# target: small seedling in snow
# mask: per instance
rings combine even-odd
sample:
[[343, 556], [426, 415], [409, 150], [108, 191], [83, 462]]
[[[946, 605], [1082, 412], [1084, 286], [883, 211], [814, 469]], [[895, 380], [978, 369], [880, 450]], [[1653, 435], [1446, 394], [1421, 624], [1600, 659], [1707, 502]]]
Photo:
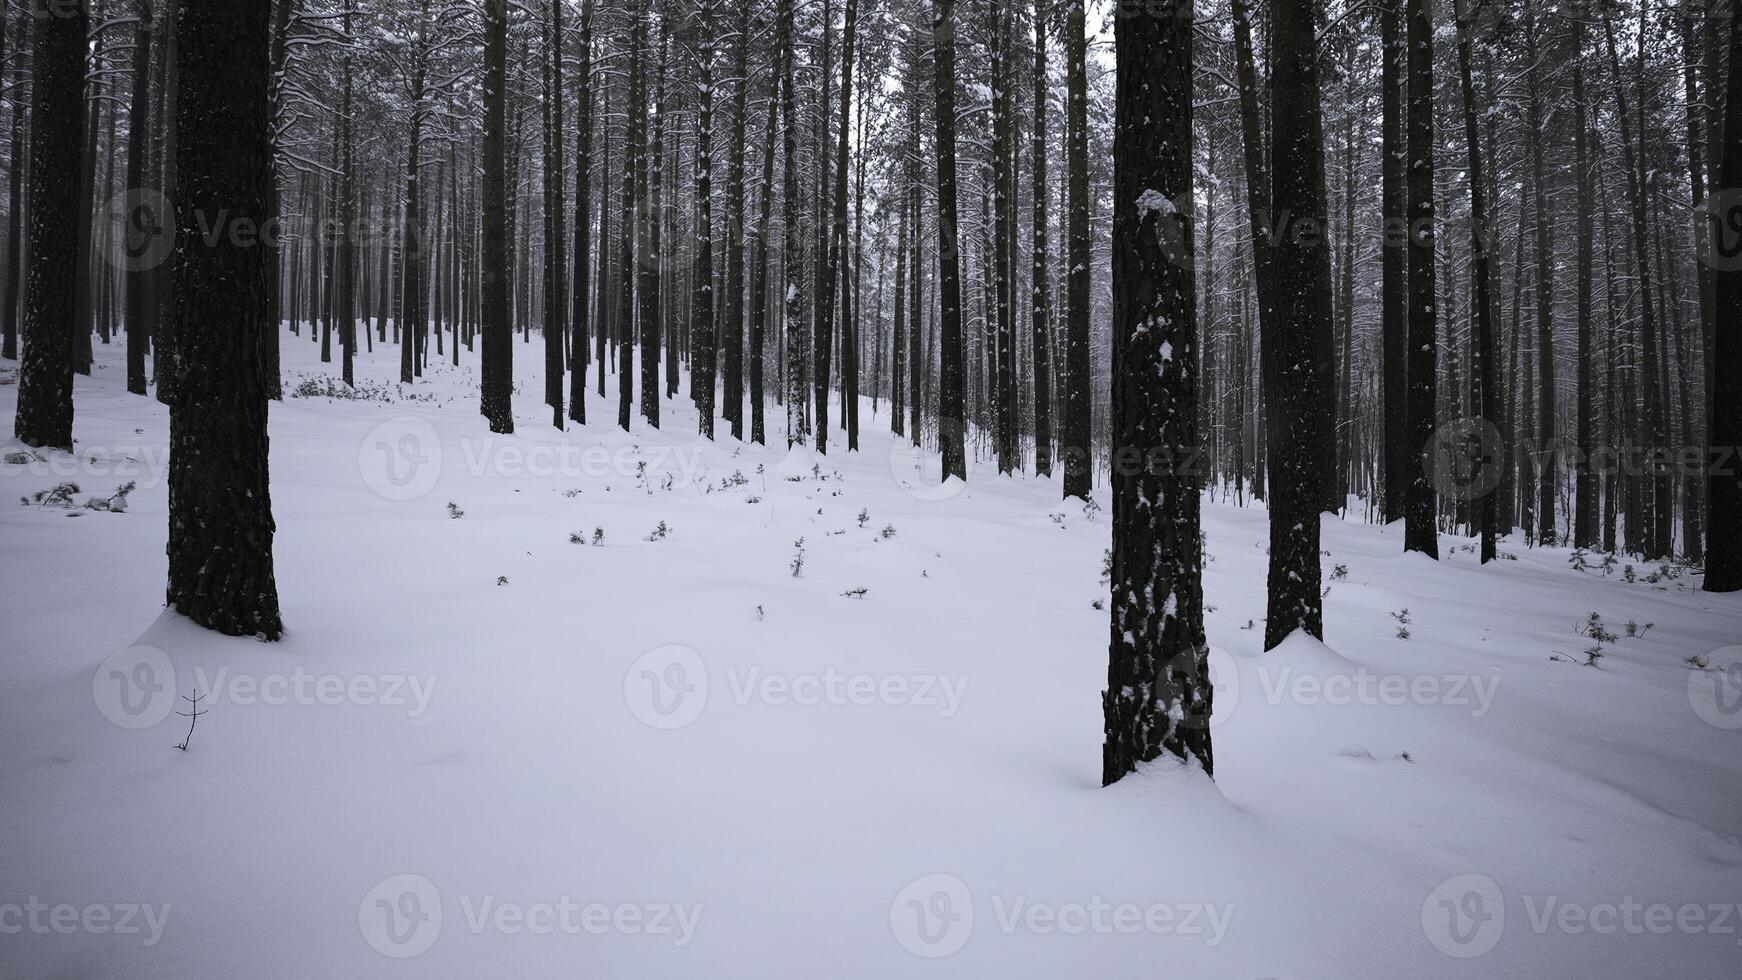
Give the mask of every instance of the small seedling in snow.
[[861, 599], [868, 593], [867, 587], [858, 587], [842, 593], [842, 597], [849, 597]]
[[64, 482], [48, 490], [39, 491], [34, 494], [34, 501], [41, 507], [71, 507], [74, 498], [81, 490], [76, 483]]
[[1599, 646], [1604, 643], [1614, 644], [1619, 637], [1607, 630], [1599, 613], [1591, 612], [1587, 622], [1578, 632], [1594, 640]]
[[1632, 564], [1627, 564], [1623, 566], [1622, 577], [1624, 581], [1630, 584], [1636, 582], [1636, 575]]
[[891, 524], [884, 527], [880, 533], [880, 537], [883, 539], [890, 539], [897, 535], [896, 528]]
[[1100, 579], [1101, 584], [1106, 585], [1110, 584], [1112, 571], [1112, 553], [1110, 548], [1104, 550], [1103, 562], [1103, 566]]
[[801, 537], [794, 542], [795, 553], [789, 565], [792, 577], [801, 577], [805, 561], [804, 538]]
[[1100, 598], [1095, 598], [1091, 604], [1092, 608], [1098, 611], [1104, 610], [1104, 600]]
[[1330, 578], [1334, 581], [1345, 580], [1348, 576], [1348, 567], [1344, 564], [1335, 564]]
[[1684, 662], [1696, 670], [1705, 670], [1709, 668], [1710, 664], [1708, 660], [1704, 657], [1696, 654], [1686, 658]]
[[593, 532], [591, 542], [592, 546], [601, 547], [605, 538], [605, 533], [602, 528], [596, 527]]
[[647, 541], [656, 542], [665, 540], [668, 536], [670, 529], [665, 521], [661, 520], [655, 528], [646, 538]]
[[1587, 550], [1580, 548], [1574, 550], [1569, 559], [1569, 565], [1576, 571], [1583, 572], [1589, 567]]
[[1408, 608], [1397, 611], [1390, 612], [1391, 617], [1398, 622], [1399, 626], [1396, 632], [1396, 638], [1406, 640], [1411, 639], [1411, 634], [1406, 625], [1411, 621]]
[[763, 606], [759, 605], [756, 608], [756, 618], [758, 622], [764, 621], [765, 615]]
[[509, 581], [508, 576], [502, 575], [497, 578], [496, 584], [500, 587], [508, 585]]
[[1654, 623], [1647, 623], [1642, 626], [1638, 624], [1634, 621], [1630, 620], [1625, 624], [1626, 632], [1626, 636], [1634, 638], [1643, 638], [1648, 630], [1654, 626]]
[[177, 712], [177, 716], [190, 717], [190, 726], [188, 732], [183, 741], [174, 747], [185, 752], [188, 749], [197, 719], [205, 713], [199, 706], [199, 702], [205, 697], [199, 694], [196, 687], [193, 696], [182, 696], [182, 699], [190, 702], [190, 710], [185, 712]]
[[447, 503], [447, 509], [450, 519], [461, 519], [464, 515], [464, 511], [458, 507], [456, 503], [451, 501]]

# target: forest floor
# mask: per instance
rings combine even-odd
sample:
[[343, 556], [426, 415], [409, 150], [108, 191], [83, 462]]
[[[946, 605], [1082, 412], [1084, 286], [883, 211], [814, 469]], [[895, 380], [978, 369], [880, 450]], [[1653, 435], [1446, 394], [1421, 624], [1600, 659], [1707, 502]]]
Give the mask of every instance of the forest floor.
[[[1442, 537], [1442, 562], [1400, 555], [1400, 530], [1325, 518], [1326, 645], [1297, 640], [1264, 655], [1265, 510], [1206, 503], [1208, 632], [1216, 678], [1213, 781], [1169, 762], [1100, 788], [1101, 708], [1109, 638], [1101, 570], [1109, 540], [1108, 505], [1061, 504], [1057, 479], [999, 478], [982, 462], [965, 485], [942, 486], [865, 403], [860, 454], [834, 431], [828, 457], [698, 438], [687, 397], [663, 400], [664, 429], [616, 430], [616, 398], [588, 397], [589, 425], [558, 433], [540, 402], [542, 345], [515, 343], [517, 436], [490, 437], [477, 410], [474, 357], [400, 390], [393, 345], [358, 356], [359, 397], [348, 400], [307, 336], [284, 336], [287, 399], [270, 410], [277, 580], [288, 634], [277, 644], [211, 635], [164, 611], [168, 411], [126, 392], [121, 345], [99, 347], [96, 372], [77, 381], [77, 455], [0, 463], [0, 501], [78, 483], [70, 500], [0, 506], [0, 840], [0, 977], [1247, 977], [1729, 977], [1742, 954], [1742, 646], [1742, 597], [1709, 595], [1682, 569], [1574, 567], [1570, 551], [1503, 542], [1507, 561], [1481, 568], [1468, 539]], [[16, 365], [0, 363], [0, 419], [14, 414]], [[82, 506], [136, 481], [122, 513]], [[784, 443], [781, 409], [769, 405], [770, 441]]]

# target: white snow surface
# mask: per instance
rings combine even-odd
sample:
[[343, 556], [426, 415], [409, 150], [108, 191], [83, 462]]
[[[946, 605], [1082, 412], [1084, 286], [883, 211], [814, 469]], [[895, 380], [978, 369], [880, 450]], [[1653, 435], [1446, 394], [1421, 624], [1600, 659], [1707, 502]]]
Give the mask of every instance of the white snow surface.
[[[861, 453], [787, 451], [772, 404], [768, 447], [698, 439], [687, 394], [665, 402], [663, 430], [617, 431], [615, 389], [588, 398], [589, 425], [558, 433], [540, 402], [542, 347], [516, 340], [516, 436], [490, 437], [477, 409], [475, 355], [400, 390], [395, 346], [358, 354], [358, 381], [392, 401], [289, 397], [270, 408], [276, 569], [287, 635], [277, 644], [210, 634], [164, 609], [167, 409], [125, 391], [122, 346], [99, 346], [94, 375], [77, 380], [77, 454], [0, 465], [3, 500], [77, 481], [77, 504], [136, 479], [126, 513], [0, 506], [0, 618], [6, 682], [0, 685], [0, 977], [1278, 977], [1735, 977], [1742, 960], [1742, 667], [1742, 597], [1704, 594], [1691, 574], [1655, 582], [1569, 567], [1569, 551], [1502, 543], [1515, 560], [1480, 568], [1466, 538], [1442, 537], [1443, 562], [1401, 555], [1401, 530], [1325, 518], [1326, 644], [1299, 637], [1262, 654], [1266, 521], [1262, 507], [1206, 502], [1208, 634], [1216, 676], [1215, 778], [1163, 761], [1105, 790], [1099, 776], [1109, 614], [1096, 608], [1110, 510], [1061, 502], [1058, 478], [998, 478], [989, 463], [940, 488], [934, 453], [912, 454], [888, 435], [888, 405], [862, 408]], [[287, 389], [326, 373], [306, 332], [283, 337]], [[188, 731], [168, 691], [204, 697], [187, 752], [175, 748]], [[1622, 637], [1584, 667], [1590, 613]], [[16, 365], [0, 365], [0, 417], [15, 412]]]

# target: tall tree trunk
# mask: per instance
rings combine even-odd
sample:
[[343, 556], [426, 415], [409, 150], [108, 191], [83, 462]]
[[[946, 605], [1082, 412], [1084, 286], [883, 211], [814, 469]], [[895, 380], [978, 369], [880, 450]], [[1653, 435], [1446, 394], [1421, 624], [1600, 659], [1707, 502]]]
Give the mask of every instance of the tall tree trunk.
[[[717, 357], [714, 323], [714, 270], [712, 204], [713, 114], [713, 60], [712, 33], [714, 29], [712, 0], [702, 0], [698, 61], [699, 81], [699, 115], [696, 160], [695, 200], [697, 209], [696, 252], [694, 268], [694, 295], [691, 320], [694, 339], [691, 381], [700, 434], [713, 439], [716, 390], [715, 368]], [[732, 238], [728, 232], [727, 247], [732, 248]]]
[[[839, 130], [835, 147], [834, 187], [830, 201], [833, 213], [827, 248], [827, 260], [818, 294], [819, 312], [816, 332], [814, 381], [817, 416], [816, 446], [819, 452], [826, 452], [834, 303], [839, 283], [847, 241], [848, 213], [847, 184], [852, 89], [858, 0], [846, 0], [845, 23], [841, 69]], [[843, 308], [841, 320], [844, 326], [848, 315]], [[849, 413], [843, 399], [843, 418]], [[832, 31], [832, 24], [826, 24], [824, 29]]]
[[481, 409], [493, 433], [512, 434], [514, 427], [511, 399], [513, 345], [509, 292], [508, 250], [510, 242], [507, 211], [510, 206], [506, 139], [507, 107], [506, 73], [508, 0], [484, 0], [484, 115], [482, 141], [483, 198], [482, 285], [482, 322]]
[[1261, 344], [1272, 353], [1270, 487], [1270, 538], [1265, 649], [1271, 649], [1297, 630], [1322, 638], [1320, 519], [1324, 481], [1321, 419], [1331, 406], [1330, 366], [1321, 359], [1320, 335], [1332, 316], [1329, 244], [1322, 230], [1328, 227], [1316, 27], [1319, 17], [1318, 0], [1280, 0], [1273, 8], [1271, 203], [1277, 215], [1286, 215], [1291, 228], [1281, 229], [1271, 250], [1278, 305], [1272, 331], [1261, 336]]
[[23, 356], [19, 376], [15, 434], [25, 445], [73, 450], [74, 331], [89, 328], [77, 322], [76, 274], [81, 220], [78, 183], [65, 175], [82, 173], [81, 148], [85, 126], [85, 58], [88, 17], [85, 0], [77, 0], [59, 16], [41, 16], [34, 20], [27, 274]]
[[1408, 413], [1406, 479], [1405, 549], [1438, 559], [1436, 491], [1424, 466], [1423, 453], [1436, 429], [1436, 285], [1434, 261], [1434, 191], [1432, 25], [1427, 0], [1406, 0], [1408, 63], [1408, 213], [1409, 217], [1408, 280]]
[[1034, 29], [1033, 98], [1034, 126], [1031, 134], [1032, 226], [1031, 285], [1033, 372], [1033, 405], [1037, 474], [1047, 478], [1052, 472], [1051, 375], [1053, 370], [1051, 347], [1051, 286], [1048, 275], [1050, 260], [1048, 243], [1047, 174], [1047, 59], [1046, 4], [1041, 0], [1035, 0], [1031, 13]]
[[566, 208], [563, 180], [563, 151], [565, 140], [563, 102], [562, 39], [562, 0], [549, 0], [548, 11], [544, 18], [544, 47], [543, 68], [545, 101], [543, 155], [544, 190], [543, 335], [545, 362], [545, 399], [552, 412], [553, 426], [561, 430], [565, 423], [564, 405], [568, 307], [563, 282], [567, 272], [566, 237], [562, 223]]
[[[1495, 351], [1489, 245], [1491, 238], [1488, 210], [1486, 172], [1478, 126], [1478, 110], [1472, 74], [1472, 41], [1467, 0], [1457, 0], [1458, 57], [1468, 166], [1468, 181], [1471, 207], [1472, 283], [1476, 330], [1475, 355], [1471, 368], [1482, 435], [1495, 430], [1499, 395], [1494, 372]], [[1497, 472], [1505, 457], [1503, 447], [1477, 446], [1481, 449], [1499, 450], [1496, 458], [1476, 460], [1480, 468], [1463, 490], [1475, 496], [1475, 520], [1480, 538], [1480, 562], [1485, 564], [1497, 558], [1495, 499], [1491, 487], [1481, 481]]]
[[[1196, 380], [1197, 333], [1191, 213], [1172, 202], [1191, 200], [1193, 172], [1192, 133], [1193, 17], [1169, 4], [1115, 19], [1117, 74], [1114, 140], [1113, 323], [1113, 537], [1111, 572], [1111, 645], [1104, 708], [1103, 785], [1111, 784], [1164, 752], [1213, 772], [1210, 729], [1211, 692], [1203, 614], [1199, 487], [1191, 468], [1178, 465], [1198, 451]], [[1170, 465], [1121, 465], [1129, 457], [1150, 460], [1157, 451]]]
[[[1742, 446], [1742, 249], [1734, 236], [1742, 215], [1742, 20], [1728, 20], [1728, 61], [1720, 175], [1712, 197], [1724, 210], [1711, 216], [1717, 230], [1714, 242], [1715, 315], [1714, 378], [1709, 442], [1713, 449], [1707, 470], [1707, 536], [1705, 590], [1713, 592], [1742, 591], [1742, 464], [1736, 447]], [[1707, 29], [1716, 30], [1720, 26], [1713, 22]]]
[[[265, 251], [226, 235], [209, 244], [200, 229], [221, 214], [262, 227], [272, 216], [266, 209], [273, 164], [269, 4], [221, 0], [184, 0], [178, 21], [178, 133], [176, 310], [180, 320], [175, 334], [184, 366], [170, 420], [168, 583], [165, 603], [202, 626], [229, 635], [259, 635], [276, 640], [283, 632], [273, 568], [274, 521], [270, 501], [267, 419], [269, 403], [260, 374], [259, 341], [270, 313]], [[72, 37], [82, 47], [83, 31]]]
[[1574, 19], [1572, 30], [1572, 108], [1574, 115], [1574, 171], [1577, 205], [1575, 293], [1577, 344], [1577, 459], [1572, 546], [1590, 550], [1599, 546], [1598, 484], [1592, 462], [1595, 451], [1596, 408], [1594, 403], [1592, 333], [1592, 297], [1595, 195], [1592, 184], [1588, 132], [1588, 108], [1584, 77], [1584, 22]]
[[[155, 205], [141, 210], [137, 203], [131, 213], [123, 215], [123, 254], [126, 265], [125, 315], [126, 327], [127, 388], [131, 394], [147, 395], [146, 356], [150, 343], [149, 322], [148, 263], [134, 260], [150, 258], [152, 242], [164, 233], [162, 225], [173, 219], [171, 215], [156, 213]], [[150, 68], [154, 37], [151, 0], [138, 0], [135, 9], [136, 17], [132, 88], [128, 116], [128, 155], [125, 178], [128, 189], [137, 190], [145, 187], [150, 143]], [[277, 377], [277, 359], [271, 356], [269, 386]], [[276, 329], [272, 330], [272, 354], [276, 353]], [[3, 314], [10, 320], [12, 310], [8, 306]], [[14, 249], [8, 248], [7, 256], [15, 260]], [[281, 0], [286, 11], [291, 0]], [[22, 163], [21, 159], [13, 162], [14, 170]]]
[[1093, 411], [1089, 324], [1091, 244], [1088, 214], [1086, 24], [1083, 0], [1066, 0], [1065, 45], [1067, 63], [1066, 144], [1068, 196], [1067, 219], [1067, 306], [1065, 328], [1065, 400], [1061, 450], [1065, 471], [1062, 495], [1088, 501], [1093, 487], [1092, 415]]
[[748, 100], [748, 55], [751, 0], [737, 0], [733, 49], [732, 126], [726, 207], [726, 258], [725, 297], [721, 307], [720, 331], [723, 342], [723, 397], [720, 415], [729, 422], [733, 438], [742, 440], [744, 436], [744, 406], [745, 198]]
[[937, 136], [938, 223], [941, 307], [938, 429], [943, 478], [967, 479], [966, 463], [964, 378], [956, 159], [956, 127], [955, 0], [934, 0], [933, 30], [935, 49], [935, 117]]

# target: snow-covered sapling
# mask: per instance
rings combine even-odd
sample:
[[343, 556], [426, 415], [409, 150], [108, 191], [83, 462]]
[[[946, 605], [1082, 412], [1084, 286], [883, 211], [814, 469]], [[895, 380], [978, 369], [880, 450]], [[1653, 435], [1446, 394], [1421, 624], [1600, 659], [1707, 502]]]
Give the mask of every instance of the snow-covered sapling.
[[670, 529], [665, 521], [661, 520], [646, 538], [647, 541], [656, 542], [665, 540], [670, 532]]
[[802, 537], [794, 541], [795, 553], [789, 565], [793, 577], [800, 577], [805, 563], [805, 549], [804, 538]]
[[857, 521], [860, 528], [865, 528], [870, 520], [870, 516], [867, 509], [862, 508], [857, 517]]
[[447, 509], [450, 519], [459, 519], [463, 517], [465, 512], [457, 506], [458, 505], [451, 501], [447, 503]]

